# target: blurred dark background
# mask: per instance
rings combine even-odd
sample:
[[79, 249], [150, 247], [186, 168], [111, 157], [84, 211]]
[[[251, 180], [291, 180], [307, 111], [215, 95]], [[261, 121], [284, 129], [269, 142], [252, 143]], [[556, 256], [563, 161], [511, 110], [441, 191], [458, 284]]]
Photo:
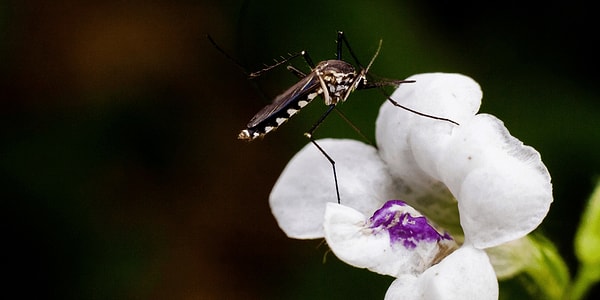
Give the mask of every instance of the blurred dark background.
[[[289, 158], [308, 142], [302, 135], [326, 108], [317, 102], [265, 140], [249, 144], [236, 140], [237, 133], [264, 104], [296, 80], [283, 68], [252, 82], [206, 40], [207, 32], [248, 70], [254, 71], [291, 51], [308, 50], [315, 61], [334, 58], [336, 30], [345, 31], [354, 51], [365, 64], [374, 54], [380, 38], [384, 46], [371, 71], [383, 77], [402, 79], [412, 74], [438, 71], [464, 73], [480, 83], [485, 94], [481, 111], [501, 117], [513, 135], [539, 150], [554, 179], [555, 204], [541, 228], [556, 244], [574, 272], [577, 266], [571, 245], [582, 207], [600, 170], [597, 11], [575, 1], [531, 5], [520, 2], [409, 1], [226, 1], [28, 1], [0, 1], [0, 178], [5, 219], [5, 293], [27, 298], [66, 299], [339, 299], [354, 298], [381, 299], [392, 279], [342, 264], [318, 241], [299, 241], [286, 238], [271, 215], [267, 199], [271, 188]], [[376, 92], [366, 91], [354, 94], [341, 108], [365, 133], [373, 137], [374, 121], [383, 98]], [[334, 115], [317, 132], [318, 137], [359, 137]], [[510, 282], [502, 285], [503, 294], [519, 299]], [[295, 66], [306, 68], [300, 58]]]

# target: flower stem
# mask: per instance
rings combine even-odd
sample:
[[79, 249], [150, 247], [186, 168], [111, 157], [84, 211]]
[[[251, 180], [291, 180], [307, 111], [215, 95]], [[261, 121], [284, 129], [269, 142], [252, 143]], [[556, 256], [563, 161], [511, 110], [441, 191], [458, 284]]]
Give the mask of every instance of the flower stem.
[[594, 283], [596, 283], [600, 275], [600, 269], [598, 269], [598, 266], [594, 266], [585, 264], [581, 264], [579, 270], [579, 271], [572, 284], [569, 290], [565, 295], [564, 299], [577, 300], [584, 299], [585, 296]]

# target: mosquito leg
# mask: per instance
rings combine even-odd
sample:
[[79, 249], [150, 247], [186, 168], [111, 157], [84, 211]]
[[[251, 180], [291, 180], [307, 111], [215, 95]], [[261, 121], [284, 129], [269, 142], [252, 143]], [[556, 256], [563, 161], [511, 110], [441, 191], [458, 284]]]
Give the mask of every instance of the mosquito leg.
[[387, 96], [387, 100], [395, 106], [400, 108], [418, 115], [436, 120], [444, 121], [449, 122], [455, 125], [461, 125], [458, 123], [450, 119], [427, 114], [414, 110], [400, 104], [389, 96]]
[[417, 111], [402, 105], [393, 99], [387, 94], [383, 88], [385, 86], [397, 86], [402, 83], [413, 83], [417, 81], [411, 80], [387, 80], [385, 81], [370, 83], [362, 86], [358, 89], [366, 89], [377, 88], [387, 99], [391, 104], [397, 107], [418, 115], [421, 116], [437, 120], [449, 122], [456, 125], [460, 125], [455, 121], [449, 119], [428, 114]]
[[302, 51], [301, 50], [300, 55], [302, 55], [308, 65], [313, 69], [315, 68], [315, 65], [313, 61], [310, 57], [307, 51]]
[[335, 162], [326, 152], [316, 141], [313, 136], [313, 134], [319, 126], [324, 120], [335, 108], [335, 104], [331, 104], [327, 110], [311, 128], [309, 131], [304, 134], [310, 141], [326, 158], [330, 163], [332, 167], [335, 185], [336, 193], [337, 200], [339, 205], [341, 203], [336, 169]]
[[289, 71], [299, 78], [301, 79], [307, 76], [306, 74], [295, 67], [290, 65], [286, 67]]
[[335, 104], [330, 104], [326, 112], [319, 118], [317, 122], [314, 123], [310, 130], [305, 133], [304, 135], [309, 138], [312, 138], [312, 136], [314, 132], [321, 124], [328, 115], [334, 110], [336, 106]]
[[353, 51], [346, 37], [342, 31], [338, 31], [337, 44], [337, 59], [340, 60], [342, 59], [342, 44], [345, 44], [347, 49], [348, 49], [352, 57], [360, 68], [364, 69], [364, 68]]
[[[308, 75], [297, 68], [291, 65], [287, 65], [287, 69], [296, 76], [301, 79], [307, 76]], [[308, 65], [309, 65], [313, 70], [315, 67], [314, 63], [306, 51], [299, 52], [303, 57]]]
[[208, 34], [206, 34], [206, 37], [213, 46], [220, 52], [229, 60], [234, 63], [235, 66], [239, 68], [242, 72], [243, 73], [248, 76], [249, 74], [246, 69], [241, 66], [243, 65], [231, 56], [215, 42], [213, 38]]
[[331, 164], [333, 172], [334, 179], [336, 191], [336, 195], [338, 204], [339, 204], [341, 203], [337, 177], [336, 167], [335, 166], [335, 162], [325, 151], [314, 139], [313, 136], [309, 137], [310, 142], [324, 155]]
[[248, 77], [251, 79], [258, 77], [271, 70], [279, 66], [288, 62], [293, 59], [302, 55], [303, 56], [305, 51], [303, 51], [298, 53], [290, 54], [290, 56], [286, 58], [282, 57], [282, 59], [274, 64], [266, 67], [265, 68], [255, 72], [248, 74]]
[[357, 127], [343, 112], [336, 107], [335, 110], [342, 119], [363, 139], [369, 144], [372, 145], [374, 145], [374, 143]]
[[[236, 66], [244, 75], [250, 78], [252, 73], [248, 72], [242, 65], [241, 63], [231, 56], [215, 42], [213, 38], [208, 34], [207, 33], [206, 37], [213, 46], [217, 50]], [[251, 82], [252, 87], [258, 92], [258, 93], [265, 102], [269, 102], [267, 101], [271, 99], [266, 98], [266, 94], [265, 92], [256, 82], [252, 81]]]
[[337, 37], [336, 41], [337, 49], [336, 56], [337, 60], [342, 60], [342, 39], [344, 39], [344, 35], [342, 31], [338, 31], [337, 33]]
[[413, 83], [417, 81], [413, 80], [386, 80], [388, 79], [380, 81], [374, 82], [370, 82], [366, 84], [362, 85], [361, 85], [356, 89], [360, 90], [376, 88], [378, 88], [386, 86], [391, 86], [398, 87], [400, 84], [405, 83]]
[[[251, 79], [258, 77], [267, 72], [283, 64], [284, 64], [297, 57], [302, 56], [308, 65], [313, 69], [315, 66], [307, 51], [300, 51], [302, 52], [295, 53], [286, 58], [282, 57], [281, 61], [276, 61], [276, 63], [261, 70], [248, 74], [248, 77]], [[288, 70], [290, 70], [290, 67], [293, 68], [292, 72], [296, 75], [302, 78], [306, 76], [305, 74], [294, 67], [288, 66]], [[304, 76], [300, 76], [300, 74]]]

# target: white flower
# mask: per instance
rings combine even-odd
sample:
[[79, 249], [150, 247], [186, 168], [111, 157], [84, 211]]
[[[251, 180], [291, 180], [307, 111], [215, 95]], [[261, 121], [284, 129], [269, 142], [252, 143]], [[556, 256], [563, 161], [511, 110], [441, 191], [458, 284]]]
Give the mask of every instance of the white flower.
[[[312, 145], [308, 145], [292, 159], [273, 188], [270, 198], [271, 207], [281, 229], [291, 238], [325, 238], [335, 254], [342, 260], [354, 266], [397, 277], [385, 297], [391, 299], [496, 299], [498, 295], [497, 281], [485, 249], [521, 238], [537, 227], [548, 212], [552, 197], [550, 177], [537, 152], [510, 135], [500, 120], [488, 114], [476, 114], [483, 96], [477, 83], [464, 75], [435, 73], [416, 75], [410, 78], [417, 83], [401, 85], [391, 97], [398, 102], [417, 111], [450, 119], [460, 124], [426, 118], [396, 107], [386, 101], [380, 109], [376, 131], [378, 148], [355, 141], [326, 139], [318, 142], [336, 162], [340, 191], [341, 205], [336, 204], [335, 188], [330, 164]], [[421, 215], [426, 217], [439, 234], [437, 239], [413, 239], [415, 248], [399, 242], [393, 230], [407, 216], [411, 221]], [[383, 205], [387, 214], [396, 219], [382, 227], [374, 223]], [[407, 205], [384, 204], [393, 199], [402, 199]], [[448, 241], [445, 231], [449, 232], [460, 248]]]

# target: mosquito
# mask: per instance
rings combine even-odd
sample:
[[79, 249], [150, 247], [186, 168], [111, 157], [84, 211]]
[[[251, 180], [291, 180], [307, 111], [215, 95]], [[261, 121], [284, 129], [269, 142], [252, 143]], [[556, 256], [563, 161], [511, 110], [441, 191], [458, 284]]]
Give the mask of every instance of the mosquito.
[[[318, 96], [322, 96], [327, 109], [308, 131], [304, 134], [317, 149], [325, 156], [332, 166], [337, 200], [340, 204], [340, 197], [335, 162], [330, 156], [316, 141], [312, 135], [339, 103], [346, 101], [351, 93], [357, 90], [376, 88], [380, 88], [384, 86], [398, 86], [404, 83], [414, 83], [414, 80], [388, 80], [377, 82], [367, 82], [367, 73], [378, 55], [382, 45], [381, 39], [377, 49], [366, 68], [362, 66], [351, 48], [343, 32], [337, 31], [337, 44], [336, 59], [322, 61], [315, 65], [309, 55], [307, 51], [301, 51], [291, 55], [259, 71], [248, 74], [249, 79], [258, 77], [266, 72], [284, 64], [295, 58], [302, 56], [312, 70], [307, 74], [288, 64], [287, 69], [300, 78], [298, 82], [276, 97], [271, 104], [266, 106], [256, 113], [246, 126], [238, 135], [238, 139], [250, 141], [263, 137], [285, 123]], [[422, 113], [401, 105], [386, 94], [386, 99], [396, 106], [421, 116], [452, 123], [459, 125], [452, 120]], [[342, 59], [342, 52], [344, 44], [358, 67]], [[228, 55], [208, 36], [211, 43], [231, 60], [236, 61]], [[336, 110], [352, 127], [357, 129], [340, 111]]]

